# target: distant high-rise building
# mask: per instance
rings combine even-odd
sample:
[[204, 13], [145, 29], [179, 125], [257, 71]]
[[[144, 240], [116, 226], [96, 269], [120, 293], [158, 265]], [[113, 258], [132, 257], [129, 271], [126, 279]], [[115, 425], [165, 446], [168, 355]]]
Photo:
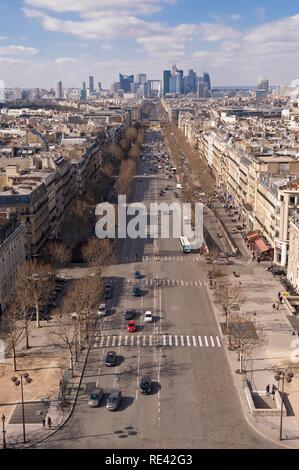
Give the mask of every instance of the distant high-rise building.
[[63, 94], [62, 81], [56, 81], [55, 86], [55, 95], [56, 99], [61, 99], [63, 98]]
[[130, 89], [131, 93], [136, 94], [138, 89], [139, 84], [135, 82], [134, 82], [130, 84], [130, 88], [132, 89]]
[[147, 79], [147, 77], [145, 73], [140, 73], [142, 74], [137, 74], [136, 81], [137, 84], [142, 84], [142, 85], [146, 83]]
[[191, 68], [188, 73], [188, 92], [196, 92], [197, 90], [197, 76], [196, 72], [194, 72]]
[[98, 82], [98, 91], [102, 91], [102, 86], [101, 82]]
[[211, 82], [210, 77], [208, 72], [203, 72], [203, 81], [207, 84], [209, 92], [211, 89]]
[[198, 97], [201, 98], [207, 98], [209, 95], [209, 91], [208, 87], [207, 82], [203, 81], [203, 79], [201, 76], [200, 79], [198, 83]]
[[181, 94], [182, 92], [182, 77], [180, 73], [175, 73], [177, 74], [172, 74], [170, 78], [170, 93]]
[[170, 83], [171, 71], [169, 70], [164, 70], [163, 75], [163, 93], [164, 95], [170, 92]]
[[119, 74], [120, 89], [121, 89], [125, 92], [130, 93], [131, 89], [131, 83], [135, 82], [134, 81], [134, 75], [126, 76], [128, 75]]
[[259, 90], [263, 90], [268, 92], [269, 90], [269, 80], [265, 77], [263, 77], [258, 79], [257, 88]]
[[91, 76], [89, 78], [89, 92], [91, 95], [94, 94], [94, 78], [95, 77]]
[[80, 91], [80, 99], [81, 101], [85, 101], [87, 98], [87, 93], [86, 84], [85, 80], [82, 84], [82, 89]]
[[118, 94], [118, 93], [120, 89], [120, 82], [115, 82], [111, 84], [111, 92], [114, 94]]

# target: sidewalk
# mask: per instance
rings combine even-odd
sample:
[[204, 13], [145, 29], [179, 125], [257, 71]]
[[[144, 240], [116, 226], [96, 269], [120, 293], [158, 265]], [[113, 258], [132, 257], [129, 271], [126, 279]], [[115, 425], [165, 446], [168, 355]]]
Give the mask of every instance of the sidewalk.
[[[254, 321], [260, 325], [266, 337], [266, 344], [253, 351], [251, 357], [247, 358], [245, 365], [246, 377], [251, 383], [253, 391], [260, 391], [264, 393], [268, 384], [278, 386], [274, 376], [273, 367], [283, 367], [291, 366], [294, 376], [291, 384], [285, 383], [285, 401], [288, 411], [288, 416], [283, 419], [283, 445], [299, 448], [299, 369], [291, 361], [291, 354], [293, 350], [291, 346], [292, 341], [297, 340], [299, 345], [299, 337], [293, 335], [294, 329], [288, 318], [291, 314], [285, 304], [280, 305], [279, 310], [273, 310], [272, 306], [277, 300], [277, 294], [285, 290], [278, 280], [265, 270], [269, 262], [258, 263], [251, 260], [251, 254], [240, 234], [231, 235], [243, 257], [235, 261], [234, 265], [225, 267], [224, 271], [232, 282], [240, 282], [246, 293], [246, 302], [240, 306], [240, 312], [253, 314]], [[246, 416], [251, 423], [261, 432], [273, 440], [279, 442], [279, 435], [280, 417], [263, 417], [256, 418], [251, 415], [243, 390], [244, 382], [244, 375], [236, 374], [239, 364], [236, 352], [227, 350], [227, 354], [239, 389]], [[216, 203], [216, 213], [225, 225], [229, 232], [237, 225], [231, 221], [220, 204]], [[225, 322], [224, 316], [218, 305], [213, 302], [215, 312], [218, 323]], [[237, 280], [234, 276], [233, 271], [237, 272], [240, 276]], [[210, 290], [211, 299], [213, 300], [213, 290]]]

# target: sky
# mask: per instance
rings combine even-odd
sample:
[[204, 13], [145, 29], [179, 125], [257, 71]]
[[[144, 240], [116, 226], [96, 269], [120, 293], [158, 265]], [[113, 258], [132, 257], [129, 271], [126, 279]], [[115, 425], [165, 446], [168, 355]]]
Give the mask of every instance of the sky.
[[149, 79], [161, 79], [163, 70], [168, 69], [175, 63], [186, 72], [192, 67], [199, 75], [206, 69], [211, 75], [212, 86], [229, 85], [254, 85], [259, 77], [268, 76], [272, 85], [286, 84], [299, 76], [299, 0], [72, 0], [0, 0], [0, 80], [4, 81], [6, 87], [53, 87], [56, 80], [62, 80], [65, 87], [80, 87], [83, 80], [88, 81], [88, 76], [93, 74], [96, 83], [100, 81], [103, 87], [108, 88], [112, 82], [117, 81], [119, 72], [126, 74], [147, 73]]

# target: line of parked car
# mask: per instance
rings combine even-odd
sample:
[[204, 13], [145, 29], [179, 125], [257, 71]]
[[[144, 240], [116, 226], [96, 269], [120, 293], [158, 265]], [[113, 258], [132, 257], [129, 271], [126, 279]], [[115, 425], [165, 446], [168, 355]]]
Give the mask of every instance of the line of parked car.
[[[51, 311], [56, 308], [57, 304], [57, 297], [63, 289], [66, 281], [64, 279], [56, 278], [55, 280], [54, 287], [50, 293], [48, 297], [47, 303], [43, 305], [39, 308], [39, 319], [43, 321], [49, 321], [51, 318]], [[36, 309], [32, 306], [26, 313], [26, 317], [28, 320], [35, 321], [36, 319]]]

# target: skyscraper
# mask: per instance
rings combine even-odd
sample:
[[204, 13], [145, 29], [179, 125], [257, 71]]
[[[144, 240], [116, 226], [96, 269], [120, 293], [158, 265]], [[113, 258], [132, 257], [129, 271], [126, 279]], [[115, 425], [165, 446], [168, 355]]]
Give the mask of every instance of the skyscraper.
[[188, 73], [188, 91], [186, 92], [196, 92], [197, 90], [197, 76], [196, 71], [195, 73], [193, 69], [190, 69]]
[[102, 86], [101, 82], [98, 82], [98, 91], [102, 91]]
[[257, 87], [259, 91], [260, 90], [269, 91], [269, 81], [266, 77], [262, 77], [258, 79]]
[[170, 83], [171, 71], [169, 70], [164, 70], [163, 75], [163, 93], [164, 95], [170, 92]]
[[128, 75], [119, 74], [119, 75], [120, 88], [125, 92], [130, 93], [131, 91], [131, 83], [135, 82], [134, 81], [134, 75], [126, 76]]
[[137, 84], [142, 84], [142, 85], [146, 83], [147, 79], [147, 77], [145, 73], [140, 73], [142, 74], [137, 74], [136, 81]]
[[207, 84], [209, 92], [211, 89], [211, 84], [210, 77], [208, 72], [203, 72], [203, 81]]
[[175, 73], [177, 74], [172, 74], [170, 78], [170, 93], [181, 94], [182, 92], [182, 77], [180, 73]]
[[95, 77], [91, 76], [89, 78], [89, 92], [90, 94], [94, 94], [94, 78]]
[[55, 95], [56, 99], [62, 99], [63, 97], [62, 81], [56, 81], [55, 86]]
[[87, 97], [86, 83], [85, 80], [82, 84], [82, 89], [80, 91], [80, 99], [81, 101], [85, 101]]

